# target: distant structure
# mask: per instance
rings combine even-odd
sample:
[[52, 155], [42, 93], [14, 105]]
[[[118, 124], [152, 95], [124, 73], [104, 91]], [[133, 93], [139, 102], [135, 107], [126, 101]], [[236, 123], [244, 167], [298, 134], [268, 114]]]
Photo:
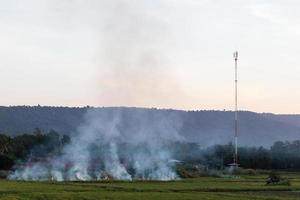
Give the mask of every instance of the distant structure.
[[234, 59], [235, 63], [235, 136], [234, 134], [235, 146], [234, 152], [233, 165], [236, 167], [238, 167], [238, 85], [238, 78], [237, 67], [238, 55], [238, 51], [235, 51], [233, 54]]
[[237, 69], [238, 53], [236, 50], [233, 54], [234, 59], [235, 63], [235, 125], [234, 142], [234, 150], [233, 159], [233, 163], [229, 164], [230, 168], [229, 167], [230, 171], [232, 171], [239, 167], [238, 160], [238, 76]]

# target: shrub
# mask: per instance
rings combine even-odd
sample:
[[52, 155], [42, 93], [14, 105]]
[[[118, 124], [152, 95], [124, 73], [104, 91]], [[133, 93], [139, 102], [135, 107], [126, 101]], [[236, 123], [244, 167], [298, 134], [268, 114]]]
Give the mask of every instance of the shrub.
[[256, 175], [257, 174], [256, 170], [252, 169], [244, 169], [243, 171], [242, 169], [242, 174], [249, 175]]
[[6, 179], [9, 173], [7, 170], [0, 170], [0, 179]]
[[275, 171], [271, 171], [267, 180], [266, 184], [269, 185], [283, 185], [290, 186], [291, 184], [289, 180], [281, 178], [279, 174]]
[[271, 171], [268, 178], [267, 182], [268, 184], [272, 183], [276, 183], [280, 182], [281, 178], [279, 174], [275, 171]]
[[223, 175], [221, 171], [216, 170], [212, 169], [207, 169], [207, 167], [199, 165], [183, 164], [178, 164], [176, 168], [177, 174], [178, 174], [180, 178], [189, 178], [208, 177], [220, 177]]
[[199, 177], [194, 173], [181, 166], [179, 167], [177, 167], [176, 171], [180, 178], [194, 178]]

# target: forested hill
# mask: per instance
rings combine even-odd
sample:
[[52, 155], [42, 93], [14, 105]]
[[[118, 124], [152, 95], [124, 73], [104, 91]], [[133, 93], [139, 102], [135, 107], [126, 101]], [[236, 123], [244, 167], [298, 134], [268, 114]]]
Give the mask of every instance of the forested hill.
[[76, 126], [83, 120], [83, 116], [87, 109], [87, 108], [54, 107], [35, 106], [31, 107], [27, 106], [13, 106], [11, 107], [0, 107], [0, 129], [1, 133], [12, 135], [17, 135], [25, 133], [32, 133], [35, 128], [39, 128], [45, 132], [53, 129], [57, 131], [62, 134], [70, 134], [76, 130]]
[[[135, 126], [136, 121], [132, 121], [132, 117], [138, 112], [142, 112], [146, 115], [151, 115], [154, 113], [169, 116], [168, 114], [176, 115], [181, 122], [180, 134], [188, 141], [193, 142], [198, 142], [205, 146], [220, 143], [229, 142], [232, 138], [234, 130], [234, 113], [230, 111], [189, 111], [165, 110], [155, 109], [133, 108], [93, 108], [87, 107], [81, 108], [59, 107], [49, 107], [37, 106], [33, 107], [23, 106], [15, 106], [13, 107], [0, 107], [0, 132], [13, 136], [25, 133], [32, 133], [35, 128], [39, 128], [45, 132], [53, 129], [61, 134], [72, 135], [76, 130], [79, 124], [83, 123], [84, 115], [88, 109], [93, 109], [99, 112], [109, 113], [118, 111], [122, 113], [123, 118], [120, 126], [123, 132], [132, 130], [131, 126]], [[239, 112], [239, 129], [240, 135], [239, 140], [241, 145], [271, 145], [274, 141], [283, 140], [293, 140], [300, 139], [300, 115], [284, 115], [262, 114], [251, 112]]]

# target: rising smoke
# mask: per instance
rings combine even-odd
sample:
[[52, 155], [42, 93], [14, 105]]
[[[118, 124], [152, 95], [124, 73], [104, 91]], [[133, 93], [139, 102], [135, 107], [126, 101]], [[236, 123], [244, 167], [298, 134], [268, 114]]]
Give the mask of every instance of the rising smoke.
[[[153, 113], [149, 115], [141, 111], [134, 115], [126, 115], [121, 111], [108, 113], [89, 111], [86, 115], [85, 122], [78, 129], [77, 136], [72, 138], [72, 143], [64, 148], [61, 155], [48, 158], [34, 163], [31, 158], [24, 166], [17, 169], [10, 177], [11, 179], [24, 180], [46, 180], [53, 179], [58, 181], [67, 180], [91, 180], [112, 178], [125, 180], [138, 179], [147, 179], [168, 180], [177, 178], [172, 160], [172, 156], [166, 144], [171, 141], [182, 140], [178, 133], [180, 126], [180, 120], [170, 114]], [[168, 99], [168, 93], [174, 93], [173, 88], [178, 89], [174, 80], [168, 76], [169, 59], [165, 55], [166, 50], [170, 50], [170, 40], [171, 36], [168, 31], [168, 24], [166, 20], [156, 17], [160, 5], [160, 1], [118, 0], [114, 1], [103, 0], [99, 1], [89, 1], [83, 4], [77, 1], [69, 7], [66, 0], [64, 7], [71, 9], [78, 4], [81, 11], [89, 7], [87, 14], [92, 18], [85, 23], [93, 26], [93, 30], [97, 30], [99, 47], [95, 60], [100, 70], [98, 78], [100, 85], [99, 103], [103, 105], [124, 104], [138, 106], [144, 106], [160, 104], [157, 99]], [[123, 118], [130, 118], [130, 125], [126, 124], [126, 131], [122, 127], [125, 123]], [[142, 105], [141, 102], [147, 102]]]
[[[134, 116], [119, 109], [118, 111], [104, 112], [91, 110], [87, 112], [84, 123], [78, 128], [78, 132], [76, 136], [72, 138], [72, 142], [63, 149], [61, 154], [38, 161], [32, 162], [31, 158], [21, 167], [14, 171], [8, 178], [15, 180], [54, 180], [58, 181], [89, 180], [115, 179], [124, 180], [140, 179], [151, 180], [169, 180], [177, 178], [172, 157], [172, 153], [167, 147], [169, 142], [182, 141], [182, 137], [178, 133], [181, 126], [180, 119], [171, 113], [167, 114], [158, 112], [153, 112], [149, 113], [143, 110], [139, 111]], [[125, 124], [123, 120], [130, 116], [130, 124]], [[127, 125], [127, 131], [122, 131], [124, 125]]]
[[101, 104], [109, 106], [114, 105], [124, 105], [136, 107], [169, 107], [176, 102], [184, 101], [185, 98], [169, 98], [176, 94], [180, 94], [184, 96], [179, 79], [174, 71], [174, 61], [173, 52], [176, 47], [176, 41], [172, 33], [172, 28], [166, 9], [165, 1], [131, 0], [116, 0], [105, 4], [107, 11], [103, 11], [102, 18], [106, 19], [101, 21], [100, 30], [99, 49], [96, 61], [99, 65], [98, 81], [99, 87], [99, 100]]

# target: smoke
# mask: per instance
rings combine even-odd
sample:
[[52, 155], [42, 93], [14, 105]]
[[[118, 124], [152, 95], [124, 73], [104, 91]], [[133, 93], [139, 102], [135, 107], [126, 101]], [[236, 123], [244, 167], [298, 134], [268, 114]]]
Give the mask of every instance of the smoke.
[[[103, 0], [86, 3], [79, 1], [71, 6], [64, 0], [68, 13], [74, 17], [74, 5], [81, 8], [77, 11], [82, 14], [80, 10], [85, 10], [90, 18], [85, 17], [78, 22], [86, 21], [89, 26], [93, 27], [93, 32], [98, 34], [96, 42], [99, 46], [96, 53], [94, 62], [98, 66], [97, 77], [99, 81], [99, 104], [104, 105], [115, 105], [154, 106], [158, 105], [167, 107], [175, 99], [169, 99], [173, 94], [178, 92], [179, 85], [173, 75], [170, 75], [172, 63], [168, 57], [174, 44], [169, 28], [167, 18], [162, 16], [163, 4], [158, 1], [122, 0], [110, 1]], [[90, 180], [111, 178], [124, 180], [141, 179], [169, 180], [177, 177], [172, 160], [172, 154], [168, 148], [168, 142], [182, 140], [178, 133], [181, 125], [181, 120], [171, 113], [152, 112], [148, 114], [142, 110], [135, 113], [127, 113], [121, 110], [104, 113], [91, 110], [86, 114], [84, 123], [79, 126], [76, 136], [72, 138], [72, 143], [64, 148], [61, 155], [52, 156], [46, 160], [34, 162], [29, 159], [27, 163], [10, 175], [10, 179], [25, 180]], [[87, 24], [83, 28], [88, 28]]]
[[185, 101], [185, 98], [169, 98], [177, 94], [185, 95], [181, 88], [181, 84], [175, 70], [176, 63], [174, 63], [173, 51], [176, 49], [176, 41], [173, 35], [170, 16], [168, 18], [168, 7], [165, 1], [131, 0], [118, 0], [106, 2], [101, 9], [103, 11], [101, 17], [99, 29], [99, 47], [96, 62], [99, 66], [96, 73], [97, 75], [99, 90], [98, 94], [100, 105], [117, 106], [121, 105], [144, 107], [175, 107], [174, 102], [178, 102]]
[[[85, 122], [78, 127], [77, 135], [72, 138], [72, 142], [64, 147], [61, 154], [37, 161], [33, 161], [34, 155], [32, 155], [24, 165], [16, 169], [8, 178], [15, 180], [50, 180], [63, 181], [86, 180], [117, 179], [122, 180], [142, 179], [151, 180], [169, 180], [177, 178], [172, 153], [168, 148], [168, 143], [183, 140], [178, 133], [181, 126], [181, 120], [176, 116], [171, 113], [153, 112], [148, 112], [141, 110], [134, 115], [126, 110], [119, 109], [106, 112], [91, 110], [85, 115]], [[124, 118], [130, 118], [130, 120], [125, 122]]]

